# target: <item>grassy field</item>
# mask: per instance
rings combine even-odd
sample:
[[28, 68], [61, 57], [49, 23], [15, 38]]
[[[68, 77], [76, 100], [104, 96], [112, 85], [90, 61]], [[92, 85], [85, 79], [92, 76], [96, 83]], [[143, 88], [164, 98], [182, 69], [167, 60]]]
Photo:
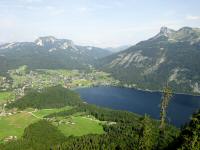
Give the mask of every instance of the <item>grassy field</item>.
[[89, 80], [81, 79], [77, 80], [75, 80], [73, 81], [73, 85], [76, 86], [76, 85], [79, 86], [79, 85], [82, 86], [91, 86], [93, 82]]
[[48, 109], [43, 109], [36, 111], [38, 112], [33, 112], [33, 114], [41, 118], [43, 118], [43, 117], [53, 113], [56, 113], [62, 111], [71, 109], [73, 107], [67, 106], [62, 108]]
[[13, 98], [13, 96], [12, 92], [0, 92], [0, 104], [4, 103], [8, 100]]
[[[34, 109], [26, 109], [25, 111], [12, 115], [4, 117], [0, 117], [0, 143], [5, 138], [11, 136], [17, 136], [17, 138], [19, 138], [23, 135], [24, 129], [30, 125], [31, 124], [38, 121], [43, 118], [43, 117], [52, 113], [58, 112], [71, 109], [72, 107], [67, 106], [59, 109], [44, 109], [34, 112], [33, 113]], [[66, 118], [65, 117], [61, 117], [57, 118], [59, 121], [63, 121], [64, 123], [59, 124], [55, 122], [52, 122], [53, 125], [57, 126], [59, 130], [67, 136], [73, 135], [76, 136], [80, 136], [88, 134], [103, 134], [104, 132], [103, 128], [100, 121], [91, 116], [90, 117], [86, 116], [85, 117], [83, 113], [77, 113], [73, 115]]]
[[[56, 119], [60, 121], [63, 121], [64, 123], [59, 124], [59, 126], [57, 122], [51, 122], [56, 126], [57, 126], [60, 131], [65, 135], [68, 136], [72, 135], [76, 136], [80, 136], [88, 134], [103, 134], [104, 132], [102, 125], [101, 124], [100, 125], [101, 121], [97, 120], [93, 117], [89, 116], [91, 117], [82, 116], [85, 114], [83, 113], [77, 113], [73, 115], [66, 118], [64, 117], [57, 117]], [[59, 109], [46, 109], [38, 110], [37, 112], [33, 112], [33, 114], [40, 118], [41, 118], [52, 113], [59, 112], [64, 110], [68, 110], [72, 108], [72, 107], [67, 106]]]
[[103, 134], [104, 132], [102, 125], [101, 126], [100, 121], [94, 119], [81, 116], [72, 116], [67, 120], [71, 123], [66, 124], [62, 124], [58, 125], [58, 129], [67, 136], [73, 135], [76, 136], [80, 136], [88, 134]]
[[4, 139], [5, 137], [12, 136], [17, 136], [19, 138], [21, 137], [23, 133], [25, 128], [32, 123], [33, 123], [39, 120], [40, 119], [38, 119], [30, 114], [31, 113], [25, 112], [20, 112], [22, 113], [17, 113], [17, 114], [5, 117], [0, 117], [0, 140]]

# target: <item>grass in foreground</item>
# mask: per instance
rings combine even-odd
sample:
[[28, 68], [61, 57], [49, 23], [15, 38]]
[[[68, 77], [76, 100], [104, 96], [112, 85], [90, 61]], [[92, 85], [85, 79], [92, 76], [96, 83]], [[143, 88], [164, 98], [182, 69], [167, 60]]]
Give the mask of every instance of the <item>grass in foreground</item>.
[[39, 120], [40, 119], [38, 119], [30, 114], [31, 113], [26, 112], [22, 112], [14, 115], [4, 117], [0, 117], [0, 140], [1, 140], [9, 136], [17, 136], [17, 138], [19, 138], [23, 135], [24, 129], [30, 125], [30, 124], [35, 122]]
[[[67, 106], [62, 108], [56, 109], [58, 108], [50, 109], [42, 109], [35, 112], [32, 111], [35, 109], [28, 109], [22, 112], [13, 115], [2, 117], [0, 117], [0, 141], [3, 141], [6, 137], [13, 136], [17, 136], [18, 140], [23, 135], [24, 131], [24, 129], [30, 125], [31, 124], [36, 122], [40, 120], [45, 116], [47, 115], [65, 110], [69, 110], [73, 107]], [[66, 136], [74, 135], [75, 136], [80, 136], [90, 134], [103, 134], [104, 132], [103, 128], [100, 121], [90, 117], [82, 116], [82, 113], [77, 113], [76, 115], [70, 116], [66, 119], [63, 117], [59, 118], [59, 121], [63, 121], [66, 122], [58, 125], [57, 123], [53, 122], [51, 123], [58, 127], [59, 130]]]
[[38, 112], [33, 112], [33, 114], [41, 118], [43, 118], [43, 117], [53, 113], [57, 113], [61, 111], [68, 110], [69, 110], [73, 107], [69, 106], [68, 106], [61, 108], [47, 109], [43, 109], [36, 111]]
[[4, 103], [8, 100], [13, 98], [13, 96], [12, 92], [0, 92], [0, 104]]
[[90, 134], [103, 134], [104, 132], [102, 125], [101, 124], [100, 125], [101, 121], [95, 119], [89, 118], [82, 116], [72, 116], [66, 120], [69, 123], [63, 123], [58, 125], [58, 128], [64, 135], [69, 136], [71, 135], [76, 136], [80, 136]]

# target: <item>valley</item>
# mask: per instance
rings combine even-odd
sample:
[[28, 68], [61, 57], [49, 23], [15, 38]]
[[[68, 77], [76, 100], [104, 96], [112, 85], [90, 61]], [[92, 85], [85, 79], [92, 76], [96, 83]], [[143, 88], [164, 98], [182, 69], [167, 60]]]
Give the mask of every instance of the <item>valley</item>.
[[58, 117], [50, 119], [44, 117], [51, 114], [72, 109], [72, 107], [62, 107], [64, 108], [54, 109], [56, 108], [48, 109], [43, 109], [39, 110], [35, 109], [29, 109], [31, 108], [21, 111], [14, 111], [5, 116], [1, 116], [0, 119], [0, 127], [1, 125], [0, 134], [0, 143], [3, 143], [19, 139], [21, 138], [24, 132], [24, 129], [28, 127], [30, 125], [39, 121], [40, 120], [47, 120], [51, 122], [51, 124], [57, 127], [59, 131], [61, 131], [65, 136], [69, 136], [73, 135], [76, 136], [80, 136], [90, 134], [104, 134], [103, 127], [100, 125], [105, 123], [98, 120], [83, 113], [78, 113], [70, 116], [66, 118], [64, 117]]
[[[81, 82], [76, 84], [90, 85], [92, 84], [96, 85], [99, 83], [90, 83], [89, 79], [84, 80], [91, 77], [86, 77], [83, 75], [90, 71], [90, 76], [96, 76], [95, 73], [99, 72], [106, 76], [108, 75], [117, 82], [112, 84], [117, 84], [123, 87], [129, 87], [144, 90], [157, 91], [161, 91], [163, 86], [167, 83], [172, 87], [175, 93], [182, 93], [196, 95], [200, 95], [199, 71], [199, 56], [200, 58], [199, 48], [200, 28], [183, 27], [177, 30], [175, 30], [165, 27], [161, 27], [159, 33], [149, 39], [142, 41], [119, 52], [113, 53], [106, 49], [90, 46], [82, 46], [75, 44], [72, 40], [64, 39], [59, 39], [52, 36], [39, 37], [33, 42], [23, 42], [7, 43], [0, 46], [0, 63], [1, 67], [0, 74], [1, 74], [0, 83], [5, 82], [5, 76], [13, 78], [16, 78], [15, 81], [19, 80], [23, 81], [23, 78], [17, 79], [18, 78], [13, 71], [18, 69], [22, 66], [26, 66], [30, 69], [29, 76], [27, 74], [26, 78], [32, 78], [35, 72], [33, 71], [46, 73], [47, 81], [49, 74], [56, 75], [52, 70], [57, 70], [60, 77], [63, 76], [62, 71], [66, 70], [70, 71], [75, 70], [80, 74], [79, 79], [84, 79], [81, 81], [77, 81], [75, 76], [76, 82]], [[53, 79], [49, 82], [57, 82], [56, 80], [62, 81], [57, 76], [57, 79]], [[110, 85], [110, 81], [106, 81], [102, 84], [106, 84]], [[53, 84], [48, 82], [43, 81], [42, 84]], [[7, 82], [4, 83], [4, 87], [9, 86]], [[68, 85], [73, 87], [75, 85]], [[33, 83], [32, 86], [36, 86]], [[72, 73], [76, 74], [74, 71]]]
[[[14, 97], [19, 97], [24, 95], [26, 90], [33, 89], [40, 90], [46, 87], [56, 86], [57, 85], [61, 85], [64, 87], [68, 88], [87, 87], [98, 86], [102, 85], [106, 86], [110, 85], [115, 86], [119, 85], [120, 82], [111, 77], [110, 74], [92, 69], [88, 71], [80, 70], [53, 70], [43, 69], [29, 70], [27, 66], [22, 66], [17, 69], [11, 70], [8, 71], [8, 78], [4, 77], [3, 76], [4, 80], [0, 85], [0, 89], [3, 91], [11, 91], [9, 92], [1, 92], [1, 96], [0, 99], [4, 100], [5, 101], [7, 97], [11, 94], [16, 96]], [[11, 100], [12, 98], [8, 99]]]
[[[57, 109], [55, 105], [50, 105], [51, 107], [45, 105], [49, 105], [48, 103], [43, 106], [45, 108], [38, 109], [41, 104], [39, 102], [37, 107], [34, 107], [35, 104], [26, 107], [22, 107], [25, 109], [7, 109], [7, 105], [11, 105], [10, 104], [4, 105], [4, 110], [1, 114], [0, 119], [0, 127], [1, 125], [0, 134], [0, 143], [16, 140], [21, 138], [24, 132], [25, 128], [26, 128], [30, 125], [39, 121], [40, 120], [45, 120], [49, 121], [53, 125], [57, 127], [59, 131], [60, 131], [66, 136], [74, 135], [75, 136], [81, 136], [87, 134], [102, 134], [104, 133], [103, 128], [101, 124], [106, 124], [106, 122], [102, 122], [87, 114], [83, 112], [78, 112], [68, 116], [69, 117], [62, 117], [44, 118], [47, 116], [52, 114], [70, 110], [76, 108], [69, 105], [79, 104], [80, 102], [79, 97], [71, 93], [71, 97], [70, 101], [72, 101], [72, 103], [68, 103], [68, 105], [64, 107], [58, 106], [57, 105]], [[53, 91], [52, 98], [56, 98], [54, 97], [55, 92], [59, 92], [61, 93], [64, 89], [57, 87], [58, 88], [54, 87], [56, 91]], [[62, 96], [61, 95], [57, 95], [57, 99], [59, 97], [63, 100], [64, 100]], [[52, 99], [52, 103], [58, 103], [56, 100]], [[27, 101], [31, 100], [28, 98], [32, 95], [31, 94], [26, 98]], [[54, 88], [50, 88], [47, 92], [54, 90]], [[38, 98], [43, 95], [38, 93]], [[49, 101], [48, 97], [47, 99], [46, 98], [47, 102]], [[60, 104], [64, 106], [65, 104], [61, 103]], [[21, 102], [24, 103], [25, 99]], [[45, 95], [50, 95], [46, 93]], [[66, 94], [68, 93], [66, 90]], [[16, 100], [19, 101], [21, 100]]]
[[161, 27], [159, 33], [152, 37], [146, 40], [139, 42], [135, 45], [125, 50], [100, 59], [95, 65], [97, 69], [110, 73], [115, 79], [120, 80], [122, 84], [126, 84], [130, 87], [158, 91], [162, 90], [163, 85], [167, 83], [172, 87], [175, 93], [184, 93], [196, 95], [200, 94], [199, 82], [200, 78], [199, 71], [199, 63], [200, 53], [199, 49], [200, 30], [199, 28], [195, 28], [185, 27], [175, 30], [165, 27]]
[[[149, 149], [167, 149], [171, 147], [180, 147], [181, 138], [185, 137], [184, 131], [189, 129], [189, 131], [198, 129], [193, 129], [191, 117], [198, 117], [199, 113], [197, 112], [200, 106], [199, 87], [199, 71], [197, 58], [199, 57], [199, 29], [183, 27], [177, 31], [162, 27], [159, 33], [154, 37], [121, 51], [116, 53], [112, 53], [105, 49], [89, 46], [82, 46], [75, 44], [70, 40], [64, 39], [58, 39], [52, 36], [40, 37], [33, 42], [21, 42], [7, 43], [0, 46], [0, 140], [0, 149], [17, 150], [38, 149], [36, 150], [53, 149], [131, 149], [129, 148], [137, 149], [147, 141]], [[167, 106], [162, 106], [165, 85], [171, 91], [170, 104], [164, 104]], [[164, 128], [161, 128], [161, 118], [166, 108], [160, 113], [162, 107], [169, 107], [168, 112], [164, 117]], [[198, 124], [198, 118], [195, 124]], [[199, 136], [195, 134], [192, 136]]]
[[[126, 141], [130, 141], [126, 134], [132, 136], [138, 132], [136, 129], [140, 126], [141, 116], [131, 113], [123, 111], [118, 111], [100, 107], [86, 103], [80, 99], [79, 94], [58, 86], [56, 87], [45, 88], [41, 91], [30, 91], [23, 97], [9, 104], [5, 107], [6, 115], [0, 117], [1, 132], [0, 137], [1, 141], [0, 148], [10, 149], [13, 145], [17, 149], [26, 149], [28, 143], [31, 143], [33, 149], [47, 149], [50, 145], [56, 147], [56, 143], [59, 144], [63, 143], [61, 147], [65, 147], [66, 142], [75, 141], [73, 142], [84, 141], [81, 137], [90, 138], [97, 141], [102, 140], [106, 143], [108, 139], [114, 144], [118, 139], [112, 138], [112, 136], [124, 137]], [[167, 126], [167, 133], [171, 138], [171, 134], [178, 135], [179, 131], [172, 126]], [[152, 119], [148, 119], [152, 124], [152, 132], [157, 133], [156, 127], [160, 124]], [[51, 143], [45, 140], [45, 142], [40, 142], [44, 137], [49, 136], [53, 138]], [[137, 137], [135, 137], [133, 142], [137, 142]], [[120, 127], [122, 131], [116, 132]], [[45, 135], [41, 134], [45, 131]], [[57, 135], [53, 135], [55, 131]], [[109, 145], [105, 146], [109, 149]], [[94, 145], [98, 146], [94, 142]]]
[[[160, 106], [162, 95], [162, 91], [160, 92], [156, 92], [137, 90], [137, 89], [112, 86], [99, 86], [97, 87], [79, 88], [75, 90], [76, 92], [80, 94], [81, 98], [85, 100], [87, 103], [92, 104], [117, 110], [122, 110], [131, 112], [136, 113], [140, 115], [144, 115], [147, 114], [153, 118], [159, 120], [160, 118]], [[191, 114], [200, 108], [200, 96], [195, 96], [183, 94], [178, 94], [174, 93], [173, 96], [170, 101], [170, 104], [168, 105], [167, 118], [166, 122], [179, 128], [184, 124], [190, 120]]]
[[138, 1], [132, 0], [5, 0], [0, 0], [0, 150], [200, 150], [200, 8], [200, 0], [181, 1], [177, 0], [144, 0]]

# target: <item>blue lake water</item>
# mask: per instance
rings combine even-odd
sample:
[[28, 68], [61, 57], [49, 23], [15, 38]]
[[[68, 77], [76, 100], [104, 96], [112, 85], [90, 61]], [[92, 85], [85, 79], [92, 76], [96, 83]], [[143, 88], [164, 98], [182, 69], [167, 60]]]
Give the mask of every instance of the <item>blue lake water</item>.
[[[82, 99], [91, 104], [93, 104], [119, 110], [124, 110], [129, 111], [143, 115], [143, 114], [147, 114], [151, 116], [152, 118], [159, 119], [160, 106], [161, 98], [161, 93], [157, 92], [150, 92], [132, 89], [126, 88], [110, 87], [106, 87], [102, 86], [100, 87], [84, 88], [76, 89], [76, 91], [80, 94]], [[175, 94], [171, 100], [168, 109], [168, 115], [167, 121], [172, 124], [178, 127], [179, 127], [188, 121], [193, 113], [199, 109], [200, 109], [200, 96], [195, 96], [180, 94]]]

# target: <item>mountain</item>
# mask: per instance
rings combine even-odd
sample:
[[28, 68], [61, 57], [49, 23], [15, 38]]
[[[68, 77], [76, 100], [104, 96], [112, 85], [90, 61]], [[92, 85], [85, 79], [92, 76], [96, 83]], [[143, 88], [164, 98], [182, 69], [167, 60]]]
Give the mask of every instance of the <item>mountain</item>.
[[128, 48], [132, 46], [129, 45], [122, 45], [124, 46], [114, 47], [107, 47], [106, 49], [110, 51], [116, 53], [114, 52], [119, 52], [127, 49]]
[[200, 29], [196, 28], [184, 27], [176, 31], [166, 27], [162, 27], [159, 33], [153, 37], [147, 40], [139, 42], [139, 43], [129, 48], [124, 51], [111, 55], [102, 59], [96, 64], [97, 68], [101, 69], [112, 74], [116, 78], [122, 81], [122, 83], [127, 84], [131, 86], [144, 89], [155, 90], [160, 90], [167, 83], [173, 88], [175, 92], [198, 94], [200, 94], [200, 66], [199, 68], [200, 60]]
[[45, 37], [41, 37], [37, 39], [33, 42], [25, 42], [7, 43], [0, 46], [0, 72], [5, 72], [9, 69], [17, 68], [22, 65], [26, 65], [33, 69], [54, 69], [58, 68], [71, 69], [82, 69], [86, 68], [94, 61], [99, 58], [105, 57], [111, 53], [107, 50], [95, 47], [89, 46], [80, 46], [73, 43], [73, 41], [65, 39], [58, 39], [52, 36]]

